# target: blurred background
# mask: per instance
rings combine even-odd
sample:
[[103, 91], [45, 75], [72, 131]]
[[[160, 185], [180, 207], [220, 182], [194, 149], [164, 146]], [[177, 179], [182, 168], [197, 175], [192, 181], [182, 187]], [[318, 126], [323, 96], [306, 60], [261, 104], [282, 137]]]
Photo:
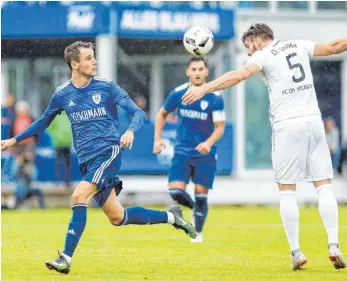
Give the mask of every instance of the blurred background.
[[[171, 89], [186, 82], [185, 69], [190, 56], [183, 47], [182, 40], [185, 30], [194, 25], [207, 26], [215, 36], [215, 47], [206, 57], [210, 71], [210, 80], [245, 63], [247, 56], [240, 40], [243, 32], [254, 22], [265, 22], [273, 28], [276, 39], [305, 39], [320, 42], [326, 42], [347, 36], [347, 1], [169, 1], [79, 2], [75, 1], [3, 2], [1, 4], [1, 140], [11, 137], [25, 128], [42, 114], [55, 89], [70, 78], [70, 71], [63, 58], [63, 50], [69, 44], [77, 40], [93, 41], [96, 45], [96, 55], [98, 62], [98, 75], [116, 81], [147, 114], [148, 120], [142, 129], [137, 132], [133, 149], [125, 152], [121, 171], [124, 187], [121, 198], [124, 204], [146, 203], [165, 204], [170, 203], [166, 177], [172, 155], [177, 119], [175, 115], [171, 115], [163, 134], [169, 145], [161, 155], [152, 154], [154, 126], [153, 121], [157, 112]], [[225, 134], [218, 147], [218, 176], [209, 201], [213, 204], [274, 204], [279, 201], [271, 167], [271, 129], [268, 114], [268, 92], [258, 75], [237, 86], [223, 91], [227, 116], [227, 126]], [[71, 146], [72, 136], [66, 115], [61, 114], [45, 132], [21, 144], [14, 149], [1, 154], [2, 208], [57, 207], [69, 206], [69, 197], [80, 178], [76, 154]], [[339, 202], [347, 202], [347, 170], [346, 166], [347, 120], [347, 53], [334, 57], [315, 59], [311, 62], [317, 95], [324, 120], [336, 176], [334, 190]], [[313, 203], [316, 199], [314, 190], [307, 183], [298, 187], [300, 203]], [[131, 119], [125, 112], [120, 110], [122, 130], [126, 129]]]

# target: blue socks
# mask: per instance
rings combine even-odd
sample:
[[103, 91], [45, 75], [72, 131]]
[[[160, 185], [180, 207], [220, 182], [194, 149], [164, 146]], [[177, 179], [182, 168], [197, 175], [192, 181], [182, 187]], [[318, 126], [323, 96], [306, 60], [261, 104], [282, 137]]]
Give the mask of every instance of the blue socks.
[[64, 254], [70, 257], [72, 257], [75, 250], [78, 244], [80, 238], [85, 228], [87, 217], [87, 204], [76, 204], [72, 206], [72, 212], [73, 212], [68, 229], [66, 236], [65, 245], [65, 247], [63, 253]]
[[137, 225], [156, 224], [168, 223], [168, 214], [166, 211], [162, 211], [154, 210], [136, 206], [137, 207], [131, 207], [124, 209], [124, 216], [123, 220], [120, 225], [126, 225], [133, 224]]
[[173, 199], [174, 200], [178, 203], [191, 209], [192, 209], [195, 207], [195, 203], [191, 197], [184, 189], [174, 188], [170, 188], [169, 191], [170, 194]]
[[195, 195], [196, 205], [194, 209], [194, 214], [195, 226], [196, 232], [201, 233], [208, 213], [208, 207], [207, 194], [197, 194]]

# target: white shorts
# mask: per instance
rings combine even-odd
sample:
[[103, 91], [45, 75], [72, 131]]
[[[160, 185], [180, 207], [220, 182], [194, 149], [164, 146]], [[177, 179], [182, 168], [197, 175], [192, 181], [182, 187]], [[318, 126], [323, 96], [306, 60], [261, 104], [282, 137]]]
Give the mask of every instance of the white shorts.
[[295, 184], [301, 181], [311, 182], [333, 178], [333, 172], [331, 158], [325, 135], [324, 126], [321, 116], [317, 115], [300, 117], [277, 122], [273, 124], [272, 133], [272, 161], [275, 174], [275, 182], [283, 184]]

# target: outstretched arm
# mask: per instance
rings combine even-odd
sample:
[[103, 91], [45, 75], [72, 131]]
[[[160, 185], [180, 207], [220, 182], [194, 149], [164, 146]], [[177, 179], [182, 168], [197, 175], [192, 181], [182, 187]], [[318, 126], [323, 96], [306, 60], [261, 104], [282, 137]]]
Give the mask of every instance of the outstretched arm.
[[261, 71], [259, 66], [251, 63], [246, 65], [242, 67], [237, 70], [228, 72], [216, 79], [199, 87], [193, 87], [189, 88], [182, 98], [183, 104], [191, 104], [197, 100], [201, 98], [206, 94], [212, 92], [225, 89], [233, 86], [249, 78], [257, 73]]
[[1, 141], [1, 151], [2, 151], [6, 149], [27, 138], [31, 137], [40, 133], [50, 126], [50, 124], [53, 120], [57, 114], [61, 112], [61, 109], [58, 102], [57, 96], [54, 94], [45, 111], [41, 118], [34, 122], [26, 129], [22, 132], [14, 137], [10, 139]]
[[347, 38], [343, 38], [345, 39], [339, 39], [329, 43], [317, 43], [314, 48], [313, 56], [328, 56], [342, 53], [346, 51], [347, 51]]

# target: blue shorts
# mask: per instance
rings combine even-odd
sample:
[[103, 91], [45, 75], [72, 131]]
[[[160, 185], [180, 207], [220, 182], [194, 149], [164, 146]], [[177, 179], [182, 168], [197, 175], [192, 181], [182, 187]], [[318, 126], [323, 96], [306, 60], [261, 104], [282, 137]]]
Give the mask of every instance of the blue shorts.
[[103, 206], [110, 194], [114, 187], [117, 195], [118, 195], [122, 189], [122, 183], [117, 175], [118, 172], [121, 166], [121, 155], [122, 149], [118, 145], [114, 145], [109, 149], [101, 153], [89, 160], [81, 164], [80, 165], [80, 171], [83, 177], [82, 180], [83, 181], [94, 183], [97, 185], [98, 192], [94, 196], [94, 198], [101, 208]]
[[171, 167], [169, 173], [169, 182], [179, 181], [188, 184], [191, 177], [193, 182], [193, 183], [201, 185], [206, 188], [212, 189], [213, 184], [216, 173], [216, 159], [214, 155], [205, 156], [199, 157], [192, 157], [180, 154], [175, 154], [172, 160]]

